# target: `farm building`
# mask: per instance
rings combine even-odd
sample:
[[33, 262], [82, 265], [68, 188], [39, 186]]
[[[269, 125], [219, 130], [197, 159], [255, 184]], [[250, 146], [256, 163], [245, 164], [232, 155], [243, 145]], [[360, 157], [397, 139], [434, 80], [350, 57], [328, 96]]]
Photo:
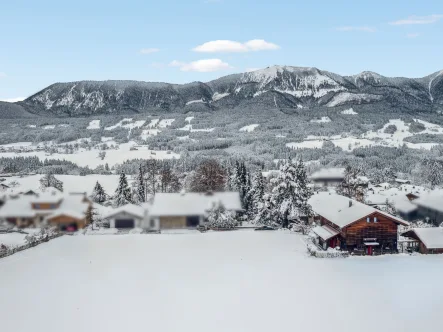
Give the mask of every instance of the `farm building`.
[[313, 232], [318, 236], [318, 243], [323, 249], [339, 247], [344, 250], [358, 254], [372, 255], [377, 254], [397, 252], [398, 225], [409, 225], [406, 221], [364, 204], [340, 195], [324, 192], [312, 196], [309, 203], [320, 222], [320, 226], [314, 227]]
[[206, 193], [159, 193], [155, 195], [151, 210], [149, 214], [150, 224], [159, 229], [188, 228], [195, 228], [204, 224], [208, 212], [214, 204], [220, 202], [228, 211], [237, 212], [242, 210], [240, 196], [238, 192], [210, 192]]

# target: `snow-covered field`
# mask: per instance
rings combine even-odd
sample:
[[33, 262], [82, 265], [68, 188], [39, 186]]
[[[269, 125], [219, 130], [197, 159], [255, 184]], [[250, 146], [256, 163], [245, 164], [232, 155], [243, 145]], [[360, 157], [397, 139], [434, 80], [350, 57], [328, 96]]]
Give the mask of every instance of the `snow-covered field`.
[[10, 247], [15, 247], [20, 246], [26, 244], [25, 238], [27, 234], [18, 233], [12, 232], [14, 233], [0, 233], [0, 245], [4, 245]]
[[24, 332], [29, 331], [59, 332], [98, 331], [116, 332], [127, 331], [233, 331], [237, 332], [286, 331], [329, 331], [388, 332], [439, 331], [443, 306], [443, 255], [415, 256], [401, 255], [339, 259], [319, 259], [307, 257], [301, 236], [282, 231], [270, 232], [237, 231], [188, 234], [76, 236], [65, 236], [0, 260], [0, 310], [2, 331]]
[[[90, 168], [94, 168], [100, 165], [108, 164], [111, 168], [114, 164], [118, 164], [130, 159], [167, 159], [180, 158], [180, 155], [169, 151], [156, 151], [150, 150], [148, 146], [138, 146], [135, 142], [131, 141], [119, 145], [119, 149], [112, 149], [106, 150], [106, 157], [102, 160], [98, 156], [99, 150], [91, 150], [81, 149], [77, 152], [72, 154], [56, 153], [50, 155], [45, 153], [44, 151], [34, 151], [24, 152], [19, 154], [11, 151], [0, 153], [0, 157], [35, 156], [39, 157], [39, 159], [44, 160], [48, 158], [51, 159], [67, 160], [75, 163], [80, 166], [89, 166]], [[130, 150], [137, 145], [136, 150]], [[107, 142], [109, 146], [112, 143]]]
[[250, 124], [252, 125], [248, 125], [243, 127], [239, 129], [239, 131], [244, 132], [252, 132], [260, 125], [258, 124]]
[[[97, 180], [102, 186], [107, 194], [113, 194], [118, 185], [118, 181], [119, 175], [103, 175], [93, 174], [91, 175], [82, 176], [72, 175], [56, 175], [56, 178], [63, 182], [64, 190], [65, 193], [81, 193], [86, 191], [88, 195], [91, 194]], [[6, 178], [5, 183], [9, 185], [12, 181], [16, 181], [18, 185], [5, 191], [1, 192], [1, 194], [7, 193], [8, 194], [21, 192], [31, 190], [38, 191], [40, 186], [39, 180], [44, 176], [39, 174], [40, 175], [33, 175], [21, 177], [15, 176]], [[131, 178], [128, 178], [129, 182], [131, 182]]]
[[[287, 143], [286, 146], [294, 149], [305, 148], [321, 148], [325, 140], [329, 140], [336, 146], [348, 151], [359, 147], [376, 146], [400, 147], [404, 144], [413, 149], [424, 149], [429, 150], [439, 143], [415, 143], [405, 142], [404, 139], [418, 134], [443, 134], [443, 127], [422, 120], [416, 119], [416, 121], [424, 125], [426, 130], [416, 133], [410, 132], [410, 124], [406, 123], [402, 120], [398, 119], [392, 119], [383, 128], [377, 131], [369, 131], [358, 137], [351, 136], [345, 137], [339, 137], [335, 136], [329, 137], [325, 136], [317, 137], [310, 135], [304, 142], [295, 142]], [[385, 133], [385, 129], [390, 125], [394, 125], [397, 127], [397, 131], [393, 134]], [[319, 120], [311, 120], [311, 122], [321, 122], [326, 123], [325, 118], [331, 120], [327, 117], [324, 117]], [[347, 112], [341, 114], [352, 114], [349, 109]]]

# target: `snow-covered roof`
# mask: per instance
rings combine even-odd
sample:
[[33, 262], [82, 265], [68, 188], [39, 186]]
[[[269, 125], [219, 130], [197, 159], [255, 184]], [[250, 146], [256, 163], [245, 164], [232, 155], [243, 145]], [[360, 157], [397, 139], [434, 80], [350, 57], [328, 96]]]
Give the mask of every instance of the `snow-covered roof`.
[[182, 216], [205, 215], [210, 208], [216, 203], [221, 202], [222, 204], [227, 210], [238, 211], [242, 210], [240, 196], [238, 192], [215, 192], [211, 193], [159, 193], [155, 195], [150, 214], [152, 216]]
[[[31, 218], [40, 215], [48, 215], [48, 217], [52, 217], [56, 215], [61, 215], [63, 214], [72, 216], [81, 220], [84, 217], [89, 204], [84, 201], [84, 195], [52, 195], [48, 196], [40, 194], [39, 197], [24, 195], [19, 196], [18, 198], [6, 200], [4, 206], [0, 208], [0, 218], [25, 217]], [[60, 203], [59, 207], [55, 209], [32, 209], [32, 203], [44, 203], [42, 202], [49, 203]]]
[[313, 229], [312, 230], [312, 231], [325, 241], [339, 234], [339, 232], [335, 230], [331, 227], [327, 225], [322, 225], [324, 226], [318, 226]]
[[396, 179], [394, 180], [398, 183], [405, 184], [411, 183], [411, 182], [410, 180], [402, 179], [397, 179], [399, 178]]
[[336, 179], [344, 179], [345, 168], [325, 168], [313, 173], [310, 177], [313, 180]]
[[119, 214], [123, 212], [137, 217], [142, 218], [145, 216], [145, 209], [144, 207], [132, 204], [128, 204], [123, 206], [113, 209], [103, 216], [103, 218], [107, 219]]
[[443, 229], [439, 227], [430, 227], [428, 228], [415, 228], [407, 232], [402, 234], [403, 235], [409, 232], [414, 232], [416, 235], [420, 240], [427, 247], [425, 248], [432, 249], [443, 248]]
[[401, 224], [408, 225], [408, 223], [401, 219], [367, 205], [341, 195], [325, 192], [321, 192], [314, 195], [309, 199], [309, 203], [316, 214], [320, 215], [341, 228], [345, 227], [375, 212], [386, 216]]
[[443, 190], [434, 190], [434, 191], [422, 195], [418, 198], [413, 201], [414, 204], [437, 211], [442, 212], [443, 212]]

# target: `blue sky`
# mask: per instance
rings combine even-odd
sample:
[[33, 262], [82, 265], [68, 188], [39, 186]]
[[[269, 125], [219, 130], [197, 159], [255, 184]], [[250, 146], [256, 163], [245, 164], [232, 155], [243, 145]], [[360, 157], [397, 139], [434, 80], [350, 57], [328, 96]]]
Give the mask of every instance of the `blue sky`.
[[382, 0], [361, 1], [341, 0], [330, 1], [264, 0], [228, 0], [94, 1], [15, 0], [1, 2], [0, 12], [0, 100], [26, 97], [53, 83], [80, 80], [124, 79], [181, 83], [196, 81], [206, 81], [228, 74], [274, 65], [311, 66], [345, 75], [356, 74], [367, 69], [388, 76], [421, 77], [443, 69], [443, 0]]

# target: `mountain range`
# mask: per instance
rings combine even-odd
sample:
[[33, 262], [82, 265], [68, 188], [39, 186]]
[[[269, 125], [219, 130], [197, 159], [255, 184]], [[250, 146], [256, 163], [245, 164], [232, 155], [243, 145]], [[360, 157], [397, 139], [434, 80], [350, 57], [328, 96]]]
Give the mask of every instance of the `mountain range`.
[[443, 107], [443, 70], [422, 78], [390, 78], [368, 71], [352, 76], [343, 76], [315, 68], [284, 66], [273, 66], [260, 70], [227, 76], [208, 82], [195, 82], [187, 84], [176, 84], [130, 81], [83, 81], [53, 84], [20, 102], [14, 103], [0, 102], [0, 117], [42, 116], [72, 117], [83, 116], [113, 114], [155, 112], [162, 111], [171, 112], [206, 111], [252, 107], [258, 109], [278, 108], [283, 110], [349, 106], [364, 104], [381, 104], [393, 108], [410, 111], [440, 111]]

